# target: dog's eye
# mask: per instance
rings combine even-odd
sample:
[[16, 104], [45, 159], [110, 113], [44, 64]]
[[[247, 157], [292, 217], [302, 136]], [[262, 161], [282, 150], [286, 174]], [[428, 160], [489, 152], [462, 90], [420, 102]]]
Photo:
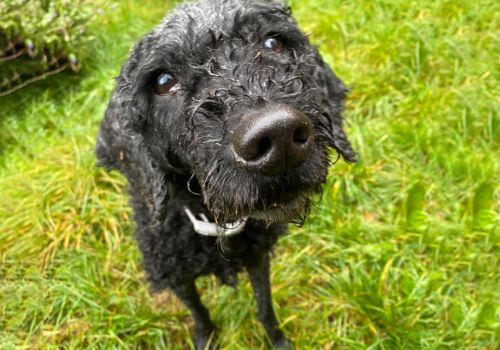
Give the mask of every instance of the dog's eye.
[[158, 75], [156, 79], [154, 89], [153, 89], [156, 94], [160, 95], [164, 95], [174, 91], [178, 90], [179, 84], [177, 79], [171, 74], [164, 72]]
[[263, 43], [264, 48], [277, 52], [282, 52], [284, 49], [284, 44], [282, 40], [278, 37], [274, 36], [270, 37], [266, 37]]

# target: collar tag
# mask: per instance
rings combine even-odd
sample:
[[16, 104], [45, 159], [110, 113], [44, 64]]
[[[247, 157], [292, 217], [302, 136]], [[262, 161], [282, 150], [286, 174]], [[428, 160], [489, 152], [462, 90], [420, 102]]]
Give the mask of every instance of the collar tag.
[[238, 234], [242, 232], [246, 224], [246, 219], [240, 219], [230, 223], [226, 223], [224, 227], [217, 224], [209, 221], [207, 217], [203, 214], [198, 214], [201, 220], [197, 219], [193, 213], [187, 208], [184, 208], [186, 214], [189, 219], [193, 225], [194, 230], [199, 234], [206, 236], [219, 237], [223, 236], [230, 237]]

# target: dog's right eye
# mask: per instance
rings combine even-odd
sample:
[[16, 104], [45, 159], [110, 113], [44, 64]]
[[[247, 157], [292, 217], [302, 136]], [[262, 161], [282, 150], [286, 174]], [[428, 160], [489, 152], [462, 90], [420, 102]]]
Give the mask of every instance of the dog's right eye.
[[179, 87], [179, 83], [177, 79], [171, 74], [170, 73], [162, 72], [156, 78], [155, 84], [153, 89], [156, 94], [161, 95], [165, 95], [172, 92], [176, 91]]
[[263, 43], [264, 48], [280, 53], [284, 51], [285, 45], [282, 39], [278, 36], [269, 36], [267, 37], [266, 37]]

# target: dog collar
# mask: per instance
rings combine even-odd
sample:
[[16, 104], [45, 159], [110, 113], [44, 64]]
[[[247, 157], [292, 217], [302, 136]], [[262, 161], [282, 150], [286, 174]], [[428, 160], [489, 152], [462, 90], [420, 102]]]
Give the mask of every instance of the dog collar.
[[246, 224], [246, 219], [240, 219], [230, 223], [226, 223], [223, 227], [214, 222], [210, 222], [206, 216], [202, 213], [198, 215], [202, 220], [197, 219], [193, 213], [187, 208], [184, 208], [186, 214], [189, 219], [193, 225], [195, 232], [204, 236], [223, 237], [230, 237], [238, 234], [242, 232]]

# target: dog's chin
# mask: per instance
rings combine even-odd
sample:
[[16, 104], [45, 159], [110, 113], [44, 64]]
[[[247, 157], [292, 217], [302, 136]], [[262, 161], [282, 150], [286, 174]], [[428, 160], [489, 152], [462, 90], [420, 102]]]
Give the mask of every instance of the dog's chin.
[[226, 210], [219, 210], [216, 208], [209, 208], [217, 222], [222, 223], [228, 223], [240, 220], [254, 219], [255, 220], [263, 221], [269, 224], [278, 223], [295, 223], [301, 225], [304, 221], [309, 211], [310, 201], [309, 197], [305, 195], [301, 195], [296, 197], [290, 201], [286, 202], [275, 202], [260, 208], [247, 208], [244, 210], [237, 210], [233, 211], [227, 207], [223, 208]]
[[308, 197], [304, 196], [300, 196], [289, 202], [283, 203], [274, 203], [262, 210], [251, 211], [247, 217], [264, 221], [268, 223], [292, 223], [302, 224], [307, 216], [310, 201]]

